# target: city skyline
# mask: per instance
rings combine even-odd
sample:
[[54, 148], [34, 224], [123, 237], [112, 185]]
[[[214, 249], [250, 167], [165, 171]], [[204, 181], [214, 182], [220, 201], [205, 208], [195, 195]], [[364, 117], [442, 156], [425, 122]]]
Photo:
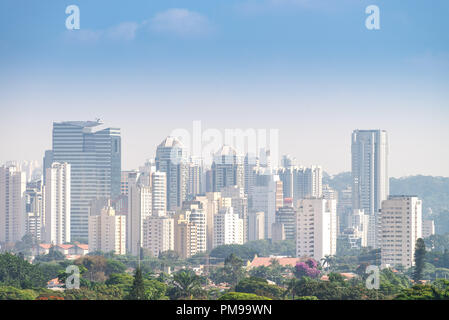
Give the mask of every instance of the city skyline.
[[177, 128], [191, 129], [192, 121], [201, 120], [204, 128], [280, 129], [280, 154], [290, 153], [305, 165], [320, 164], [331, 174], [350, 170], [349, 137], [354, 129], [382, 129], [389, 132], [391, 145], [390, 176], [397, 177], [418, 174], [449, 177], [449, 148], [445, 148], [449, 135], [445, 121], [449, 115], [448, 101], [449, 45], [446, 31], [449, 23], [445, 16], [449, 5], [445, 0], [434, 1], [432, 6], [416, 2], [405, 5], [395, 2], [380, 3], [381, 29], [372, 31], [365, 28], [366, 8], [372, 1], [347, 0], [343, 1], [266, 1], [186, 2], [135, 1], [125, 8], [120, 4], [102, 0], [93, 2], [80, 0], [81, 30], [65, 29], [66, 3], [37, 2], [24, 4], [14, 1], [3, 1], [0, 5], [0, 83], [1, 119], [0, 133], [4, 138], [0, 143], [0, 162], [11, 160], [41, 160], [43, 151], [51, 147], [51, 136], [47, 129], [54, 121], [102, 118], [105, 122], [121, 128], [124, 148], [123, 169], [135, 169], [146, 159], [155, 156], [155, 146]]
[[[308, 167], [318, 164], [325, 170], [323, 171], [332, 176], [340, 173], [351, 172], [351, 142], [346, 141], [345, 150], [341, 152], [341, 157], [346, 159], [344, 169], [340, 170], [332, 170], [335, 166], [328, 162], [320, 160], [317, 156], [305, 157], [309, 161], [303, 161], [301, 157], [291, 150], [279, 150], [279, 156], [278, 165], [281, 166], [282, 157], [286, 155], [290, 156], [296, 160], [297, 165]], [[126, 157], [126, 152], [122, 152], [122, 171], [136, 170], [143, 165], [148, 159], [156, 159], [157, 147], [160, 143], [160, 141], [153, 146], [148, 146], [148, 153], [141, 150], [142, 158], [134, 159], [130, 161], [129, 157]], [[449, 172], [446, 174], [435, 171], [415, 171], [411, 173], [397, 174], [392, 173], [395, 163], [399, 162], [391, 154], [398, 156], [398, 153], [390, 150], [389, 163], [389, 169], [388, 176], [392, 178], [399, 178], [409, 176], [419, 175], [440, 177], [449, 177]], [[45, 160], [45, 151], [51, 150], [51, 133], [50, 135], [50, 147], [44, 149], [43, 156], [32, 159], [28, 158], [10, 158], [0, 159], [0, 164], [15, 163], [20, 163], [24, 161], [36, 161], [42, 165]], [[121, 131], [122, 149], [126, 151], [127, 147], [123, 142], [127, 140], [123, 135], [123, 130], [118, 126], [112, 125], [111, 128], [116, 128]], [[353, 132], [357, 130], [364, 131], [372, 131], [380, 130], [388, 132], [388, 130], [378, 129], [357, 128], [351, 131], [347, 140], [350, 140]], [[99, 117], [93, 120], [57, 121], [51, 123], [76, 122], [81, 122], [86, 121], [95, 122], [101, 120]], [[243, 132], [249, 128], [226, 128], [222, 130], [223, 135], [228, 130], [242, 130]], [[193, 146], [188, 147], [187, 154], [189, 156], [194, 155], [190, 152]], [[243, 157], [248, 153], [246, 148], [244, 153], [238, 153], [239, 156]], [[161, 140], [165, 139], [172, 136], [171, 134], [165, 134]], [[185, 130], [189, 131], [189, 128], [178, 128], [175, 130]], [[281, 135], [278, 143], [282, 145], [282, 137]], [[227, 145], [226, 143], [221, 143], [219, 147]], [[136, 144], [131, 142], [130, 144], [139, 148]], [[215, 130], [215, 128], [207, 128], [202, 131], [210, 129]], [[128, 166], [124, 167], [123, 163], [128, 163]], [[326, 166], [324, 163], [331, 164], [330, 166]], [[202, 145], [208, 145], [204, 141]], [[397, 148], [394, 145], [391, 149]], [[129, 163], [133, 163], [130, 167]]]

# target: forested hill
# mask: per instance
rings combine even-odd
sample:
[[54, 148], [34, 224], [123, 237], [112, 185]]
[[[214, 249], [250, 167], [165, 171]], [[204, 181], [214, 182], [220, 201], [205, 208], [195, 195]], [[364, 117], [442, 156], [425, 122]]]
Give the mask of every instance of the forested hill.
[[[435, 220], [436, 229], [437, 233], [444, 233], [449, 232], [449, 178], [417, 175], [399, 178], [390, 178], [390, 194], [395, 195], [416, 195], [423, 200], [423, 213], [426, 218], [431, 218]], [[351, 172], [344, 172], [331, 177], [325, 173], [323, 176], [323, 184], [328, 184], [333, 188], [338, 191], [342, 190], [351, 185]]]

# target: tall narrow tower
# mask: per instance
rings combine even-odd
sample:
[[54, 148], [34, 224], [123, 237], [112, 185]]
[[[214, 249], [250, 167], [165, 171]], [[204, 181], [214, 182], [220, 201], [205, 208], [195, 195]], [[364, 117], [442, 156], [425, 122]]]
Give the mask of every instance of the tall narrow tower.
[[352, 154], [352, 202], [353, 210], [362, 210], [370, 216], [370, 220], [368, 230], [368, 246], [377, 248], [379, 245], [377, 240], [378, 228], [378, 213], [381, 208], [382, 201], [387, 199], [389, 192], [388, 159], [388, 136], [386, 130], [355, 130], [352, 134], [352, 144], [351, 148]]

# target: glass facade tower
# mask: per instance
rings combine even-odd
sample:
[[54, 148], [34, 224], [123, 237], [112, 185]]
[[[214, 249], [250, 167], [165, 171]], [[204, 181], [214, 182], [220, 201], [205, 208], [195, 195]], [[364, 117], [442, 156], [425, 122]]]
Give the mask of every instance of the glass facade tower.
[[67, 122], [54, 122], [53, 130], [52, 160], [56, 162], [68, 162], [71, 166], [71, 239], [88, 239], [88, 223], [89, 209], [91, 201], [100, 198], [114, 198], [120, 196], [121, 168], [121, 137], [119, 128], [103, 128], [101, 121], [71, 121]]

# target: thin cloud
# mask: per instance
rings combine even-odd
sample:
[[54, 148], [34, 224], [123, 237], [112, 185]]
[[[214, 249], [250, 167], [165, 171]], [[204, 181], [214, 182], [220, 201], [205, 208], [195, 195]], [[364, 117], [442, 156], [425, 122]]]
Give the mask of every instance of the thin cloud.
[[120, 41], [129, 41], [134, 39], [138, 30], [141, 26], [135, 22], [123, 22], [118, 25], [102, 30], [81, 29], [77, 30], [68, 30], [66, 34], [69, 40], [87, 43], [94, 43], [105, 39], [109, 40]]
[[108, 38], [118, 40], [132, 40], [136, 37], [136, 33], [140, 26], [138, 23], [134, 22], [125, 22], [118, 25], [107, 30], [106, 35]]
[[185, 9], [174, 8], [157, 14], [148, 22], [150, 30], [157, 33], [168, 34], [185, 37], [192, 36], [202, 36], [211, 33], [212, 29], [211, 23], [209, 21], [206, 17], [196, 12]]

